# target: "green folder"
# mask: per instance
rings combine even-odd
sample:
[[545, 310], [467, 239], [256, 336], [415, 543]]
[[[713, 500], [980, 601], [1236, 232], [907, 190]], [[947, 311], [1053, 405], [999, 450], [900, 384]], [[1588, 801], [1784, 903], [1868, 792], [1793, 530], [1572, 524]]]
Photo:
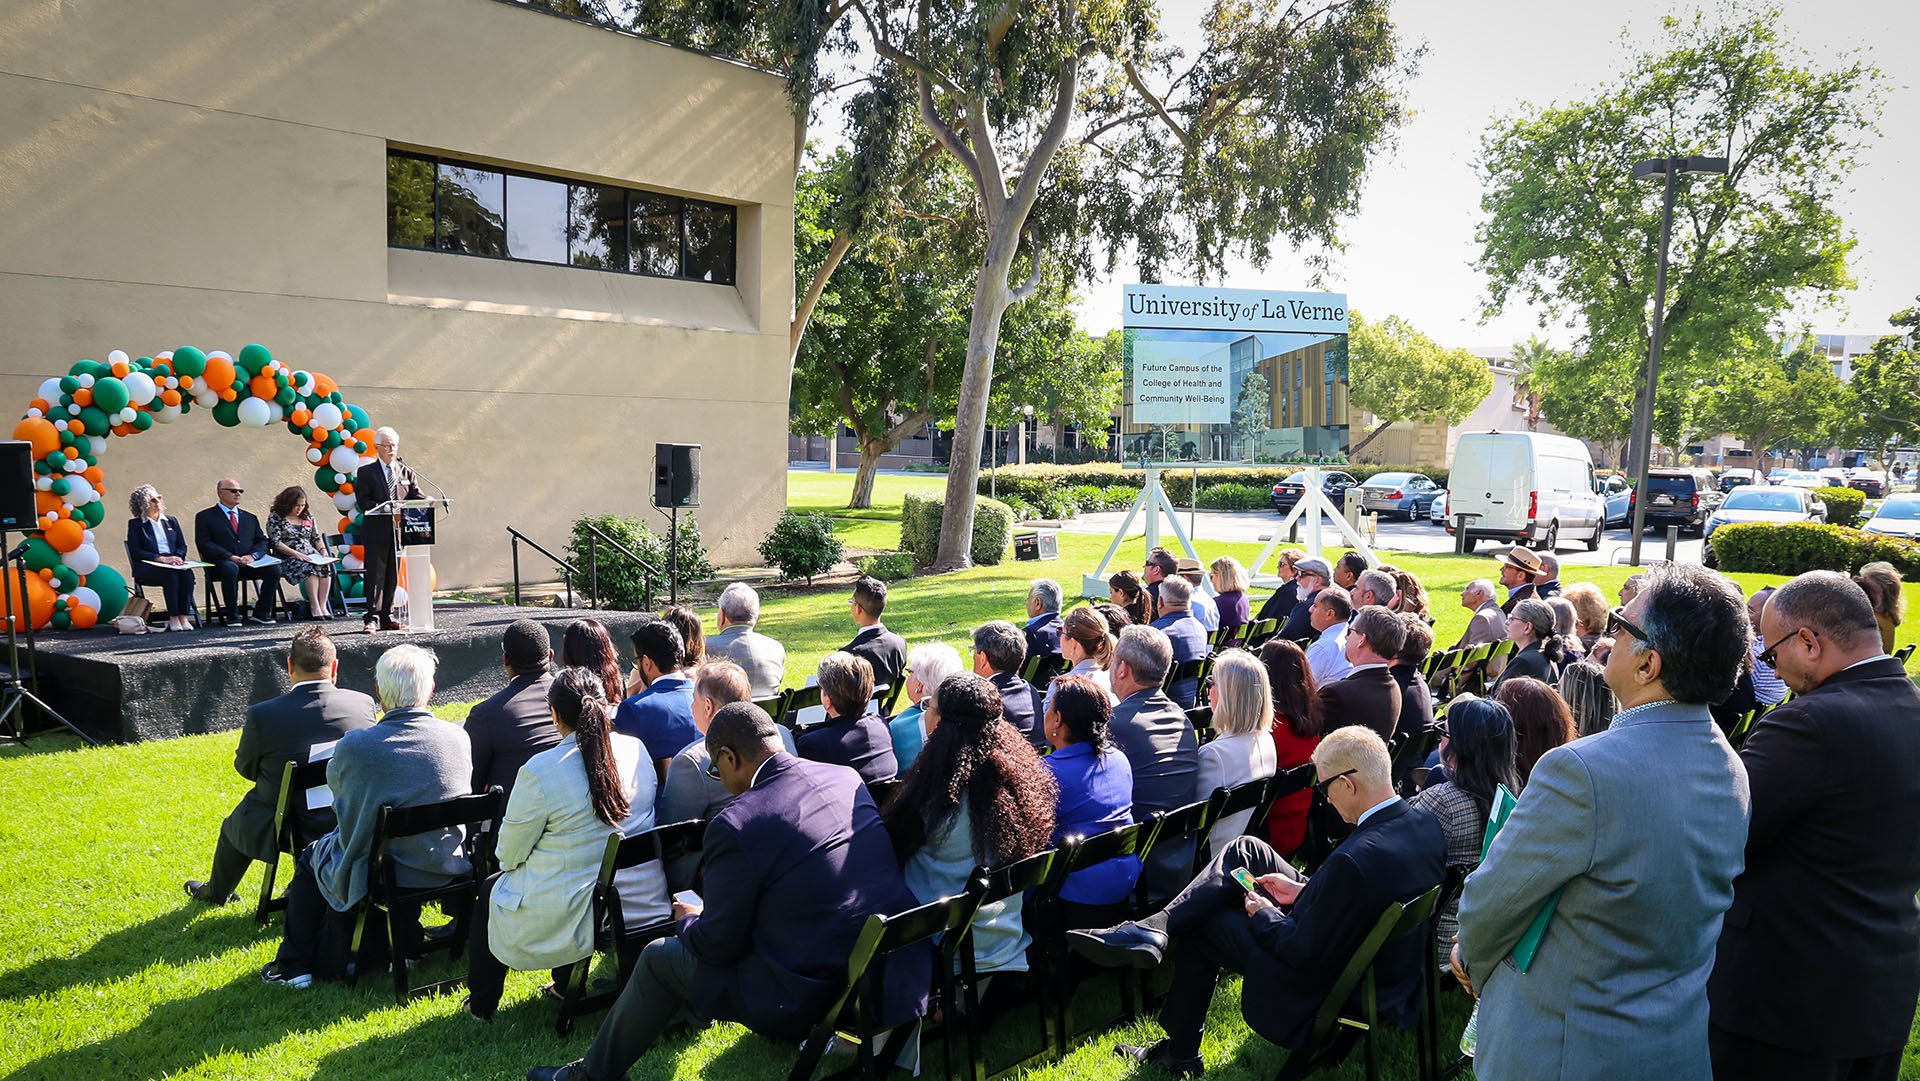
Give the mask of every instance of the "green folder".
[[[1534, 960], [1545, 932], [1562, 893], [1557, 889], [1546, 901], [1515, 945], [1511, 954], [1518, 970], [1523, 973], [1527, 972]], [[1483, 863], [1498, 831], [1503, 828], [1517, 804], [1517, 798], [1505, 785], [1498, 785], [1490, 808], [1489, 819], [1482, 847]]]

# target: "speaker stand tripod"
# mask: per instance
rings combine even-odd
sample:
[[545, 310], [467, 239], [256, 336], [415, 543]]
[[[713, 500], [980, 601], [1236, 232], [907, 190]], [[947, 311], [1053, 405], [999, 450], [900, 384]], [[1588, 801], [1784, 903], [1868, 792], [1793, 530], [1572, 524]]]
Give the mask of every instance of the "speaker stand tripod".
[[[99, 741], [80, 729], [39, 697], [37, 671], [32, 664], [35, 649], [31, 613], [18, 623], [26, 627], [27, 683], [21, 680], [21, 655], [15, 609], [16, 589], [4, 589], [7, 648], [7, 664], [0, 676], [0, 741], [10, 741], [23, 746], [26, 742], [24, 707], [29, 702], [91, 746], [99, 746]], [[0, 573], [16, 574], [17, 597], [24, 605], [27, 594], [27, 572], [23, 561], [25, 546], [9, 551], [7, 529], [0, 530]]]

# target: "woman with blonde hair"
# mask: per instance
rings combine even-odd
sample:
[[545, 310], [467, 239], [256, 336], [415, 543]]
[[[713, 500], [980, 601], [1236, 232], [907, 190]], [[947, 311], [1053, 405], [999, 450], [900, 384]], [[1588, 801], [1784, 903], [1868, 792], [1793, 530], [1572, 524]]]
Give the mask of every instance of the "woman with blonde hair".
[[1246, 594], [1249, 584], [1249, 577], [1243, 565], [1234, 557], [1224, 556], [1216, 559], [1210, 564], [1210, 580], [1216, 595], [1215, 601], [1219, 616], [1219, 631], [1223, 632], [1222, 641], [1230, 640], [1224, 635], [1250, 622], [1250, 604]]
[[1856, 579], [1867, 594], [1880, 628], [1884, 652], [1894, 652], [1896, 629], [1904, 618], [1904, 600], [1901, 575], [1891, 563], [1883, 561], [1865, 563]]
[[1576, 615], [1574, 632], [1578, 637], [1585, 652], [1591, 652], [1596, 641], [1604, 635], [1609, 616], [1610, 608], [1604, 595], [1598, 587], [1589, 582], [1580, 582], [1565, 587], [1560, 595], [1573, 605]]
[[[1234, 648], [1222, 652], [1215, 661], [1209, 693], [1215, 738], [1199, 747], [1199, 772], [1195, 798], [1207, 798], [1219, 787], [1231, 788], [1251, 781], [1272, 777], [1278, 767], [1275, 747], [1269, 733], [1273, 720], [1273, 701], [1266, 665], [1246, 650]], [[1214, 853], [1245, 831], [1252, 811], [1227, 816], [1215, 825], [1210, 836]]]
[[[1072, 667], [1063, 675], [1085, 678], [1105, 692], [1111, 704], [1118, 704], [1112, 689], [1108, 668], [1112, 659], [1113, 641], [1106, 619], [1091, 607], [1079, 607], [1068, 612], [1061, 625], [1060, 643], [1061, 655]], [[1049, 683], [1041, 711], [1042, 716], [1053, 708], [1055, 679]]]

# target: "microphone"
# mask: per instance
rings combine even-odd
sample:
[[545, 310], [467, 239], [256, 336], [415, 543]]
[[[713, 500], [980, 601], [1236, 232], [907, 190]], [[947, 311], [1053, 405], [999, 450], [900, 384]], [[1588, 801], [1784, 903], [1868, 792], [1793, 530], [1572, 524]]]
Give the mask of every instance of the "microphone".
[[[427, 476], [409, 466], [415, 478], [433, 487], [438, 493], [442, 508], [447, 514], [451, 515], [451, 501], [444, 488]], [[405, 464], [404, 459], [396, 454], [396, 461]]]

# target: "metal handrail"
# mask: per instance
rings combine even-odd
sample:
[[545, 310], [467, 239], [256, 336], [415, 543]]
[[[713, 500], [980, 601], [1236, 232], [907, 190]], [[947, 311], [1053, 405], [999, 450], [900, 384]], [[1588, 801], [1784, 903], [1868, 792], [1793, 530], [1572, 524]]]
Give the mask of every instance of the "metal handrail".
[[[578, 522], [588, 531], [589, 561], [589, 590], [591, 607], [600, 608], [597, 584], [597, 545], [599, 541], [604, 541], [639, 565], [646, 574], [649, 583], [661, 573], [631, 549], [589, 521]], [[650, 606], [652, 597], [649, 589], [646, 600]]]
[[513, 573], [514, 605], [519, 607], [521, 600], [518, 546], [523, 542], [551, 560], [562, 570], [566, 584], [567, 607], [574, 607], [572, 588], [572, 577], [580, 573], [578, 569], [514, 527], [506, 526], [510, 536]]

